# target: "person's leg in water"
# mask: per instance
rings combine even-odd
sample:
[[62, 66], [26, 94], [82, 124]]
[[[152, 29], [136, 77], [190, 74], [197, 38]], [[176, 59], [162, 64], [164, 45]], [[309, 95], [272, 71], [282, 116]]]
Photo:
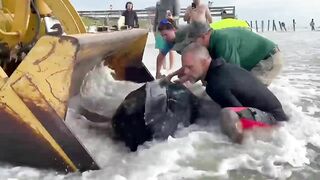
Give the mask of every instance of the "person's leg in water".
[[241, 143], [243, 139], [243, 133], [247, 130], [248, 130], [259, 127], [260, 128], [268, 128], [272, 127], [277, 124], [277, 122], [275, 118], [269, 113], [264, 112], [254, 108], [240, 107], [231, 107], [229, 108], [225, 108], [221, 110], [221, 118], [220, 125], [222, 132], [228, 136], [233, 142], [237, 143]]
[[169, 70], [172, 70], [173, 69], [174, 61], [174, 51], [169, 51], [169, 64], [170, 62], [169, 66]]

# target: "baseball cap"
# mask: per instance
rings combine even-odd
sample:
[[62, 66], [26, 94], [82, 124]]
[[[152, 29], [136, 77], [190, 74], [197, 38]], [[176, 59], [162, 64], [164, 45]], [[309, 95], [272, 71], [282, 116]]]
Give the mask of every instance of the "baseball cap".
[[199, 37], [203, 34], [208, 32], [211, 28], [208, 23], [193, 21], [188, 25], [179, 29], [176, 33], [175, 44], [173, 47], [173, 49], [179, 53], [181, 53], [186, 46], [187, 46], [194, 41], [195, 41], [195, 39]]
[[175, 22], [173, 20], [166, 18], [164, 19], [163, 19], [159, 22], [158, 29], [159, 31], [167, 29], [177, 29]]
[[188, 38], [193, 39], [200, 37], [202, 34], [207, 33], [210, 29], [211, 31], [211, 28], [209, 24], [207, 23], [194, 21], [189, 25], [189, 29]]
[[180, 55], [182, 51], [188, 44], [192, 43], [188, 37], [188, 30], [189, 32], [188, 28], [190, 27], [186, 26], [180, 26], [180, 28], [176, 31], [175, 36], [175, 43], [173, 47], [173, 50], [177, 51]]

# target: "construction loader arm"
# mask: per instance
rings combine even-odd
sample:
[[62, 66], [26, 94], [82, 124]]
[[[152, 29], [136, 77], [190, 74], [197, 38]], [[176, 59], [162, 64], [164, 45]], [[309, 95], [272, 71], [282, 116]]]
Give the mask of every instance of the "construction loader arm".
[[[5, 11], [7, 15], [12, 19], [9, 31], [5, 31], [2, 29], [0, 29], [0, 42], [4, 42], [9, 44], [7, 45], [11, 48], [19, 42], [21, 42], [23, 37], [25, 36], [28, 29], [29, 22], [31, 10], [31, 8], [30, 10], [31, 0], [26, 0], [17, 2], [10, 0], [12, 1], [5, 1], [2, 3], [9, 7], [8, 8], [4, 8], [3, 14]], [[2, 16], [3, 18], [6, 16]]]
[[[0, 23], [3, 19], [9, 26], [0, 30], [0, 63], [4, 56], [21, 53], [24, 48], [28, 48], [26, 54], [19, 56], [24, 59], [14, 66], [6, 65], [7, 69], [0, 69], [0, 162], [7, 162], [17, 165], [24, 165], [42, 168], [48, 168], [68, 172], [92, 170], [100, 169], [98, 165], [87, 150], [64, 123], [70, 97], [78, 94], [84, 77], [94, 66], [102, 62], [115, 71], [115, 79], [120, 80], [128, 80], [138, 82], [144, 82], [154, 80], [143, 64], [142, 59], [148, 32], [141, 29], [134, 29], [129, 32], [123, 31], [108, 33], [86, 34], [84, 26], [79, 16], [68, 0], [2, 0], [2, 12], [0, 9]], [[57, 17], [63, 26], [63, 30], [70, 35], [64, 36], [43, 36], [38, 29], [41, 24], [38, 17], [48, 17], [52, 14]]]
[[3, 5], [2, 12], [3, 18], [9, 16], [12, 20], [9, 29], [6, 31], [0, 28], [0, 41], [8, 43], [9, 47], [11, 48], [20, 42], [28, 43], [23, 39], [31, 39], [24, 36], [37, 36], [33, 33], [27, 33], [28, 30], [32, 28], [36, 30], [41, 27], [33, 27], [37, 25], [39, 26], [40, 22], [33, 24], [30, 22], [37, 21], [41, 21], [40, 18], [49, 17], [53, 15], [62, 23], [63, 29], [66, 34], [73, 34], [86, 33], [86, 30], [81, 18], [77, 12], [71, 4], [69, 0], [39, 0], [35, 1], [31, 0], [2, 0]]
[[[40, 37], [47, 34], [54, 35], [62, 35], [61, 30], [67, 34], [75, 34], [86, 33], [85, 27], [78, 13], [71, 4], [69, 0], [0, 0], [0, 64], [9, 77], [28, 52], [29, 52]], [[49, 32], [51, 27], [47, 27], [50, 23], [46, 22], [51, 15], [58, 19], [62, 26], [57, 28], [57, 32]]]
[[[142, 82], [148, 80], [152, 80], [152, 76], [146, 72], [144, 67], [141, 61], [147, 37], [147, 30], [135, 29], [129, 33], [122, 31], [110, 33], [88, 34], [81, 34], [70, 36], [63, 36], [59, 37], [51, 36], [45, 36], [41, 38], [10, 77], [6, 78], [4, 74], [0, 72], [0, 74], [3, 78], [0, 82], [0, 160], [20, 165], [27, 165], [45, 168], [52, 168], [68, 172], [80, 170], [81, 171], [98, 169], [98, 165], [89, 154], [84, 146], [77, 139], [64, 123], [68, 106], [68, 102], [71, 97], [79, 93], [80, 87], [85, 74], [96, 65], [103, 62], [115, 71], [116, 77], [119, 80], [130, 79]], [[140, 75], [141, 79], [133, 78]]]
[[52, 11], [53, 15], [59, 20], [64, 28], [65, 33], [68, 34], [75, 34], [86, 33], [86, 31], [85, 27], [81, 18], [77, 12], [71, 4], [69, 0], [44, 0], [44, 1]]

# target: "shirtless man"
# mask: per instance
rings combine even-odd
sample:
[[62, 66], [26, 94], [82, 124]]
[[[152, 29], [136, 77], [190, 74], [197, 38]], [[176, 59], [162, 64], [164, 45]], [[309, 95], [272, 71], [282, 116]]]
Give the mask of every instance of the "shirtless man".
[[212, 18], [210, 12], [210, 11], [207, 5], [200, 3], [200, 0], [193, 0], [193, 1], [192, 5], [187, 8], [185, 13], [184, 20], [185, 22], [186, 20], [189, 24], [192, 21], [199, 21], [203, 22], [212, 23]]

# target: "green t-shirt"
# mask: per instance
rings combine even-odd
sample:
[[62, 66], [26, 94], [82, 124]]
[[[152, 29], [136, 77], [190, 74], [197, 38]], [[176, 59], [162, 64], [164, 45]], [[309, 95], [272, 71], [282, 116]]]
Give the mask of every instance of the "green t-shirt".
[[209, 47], [208, 49], [212, 58], [216, 58], [223, 57], [228, 63], [240, 65], [243, 68], [250, 71], [260, 60], [266, 59], [276, 45], [276, 44], [269, 40], [247, 29], [243, 28], [226, 28], [228, 29], [214, 30], [211, 35]]

